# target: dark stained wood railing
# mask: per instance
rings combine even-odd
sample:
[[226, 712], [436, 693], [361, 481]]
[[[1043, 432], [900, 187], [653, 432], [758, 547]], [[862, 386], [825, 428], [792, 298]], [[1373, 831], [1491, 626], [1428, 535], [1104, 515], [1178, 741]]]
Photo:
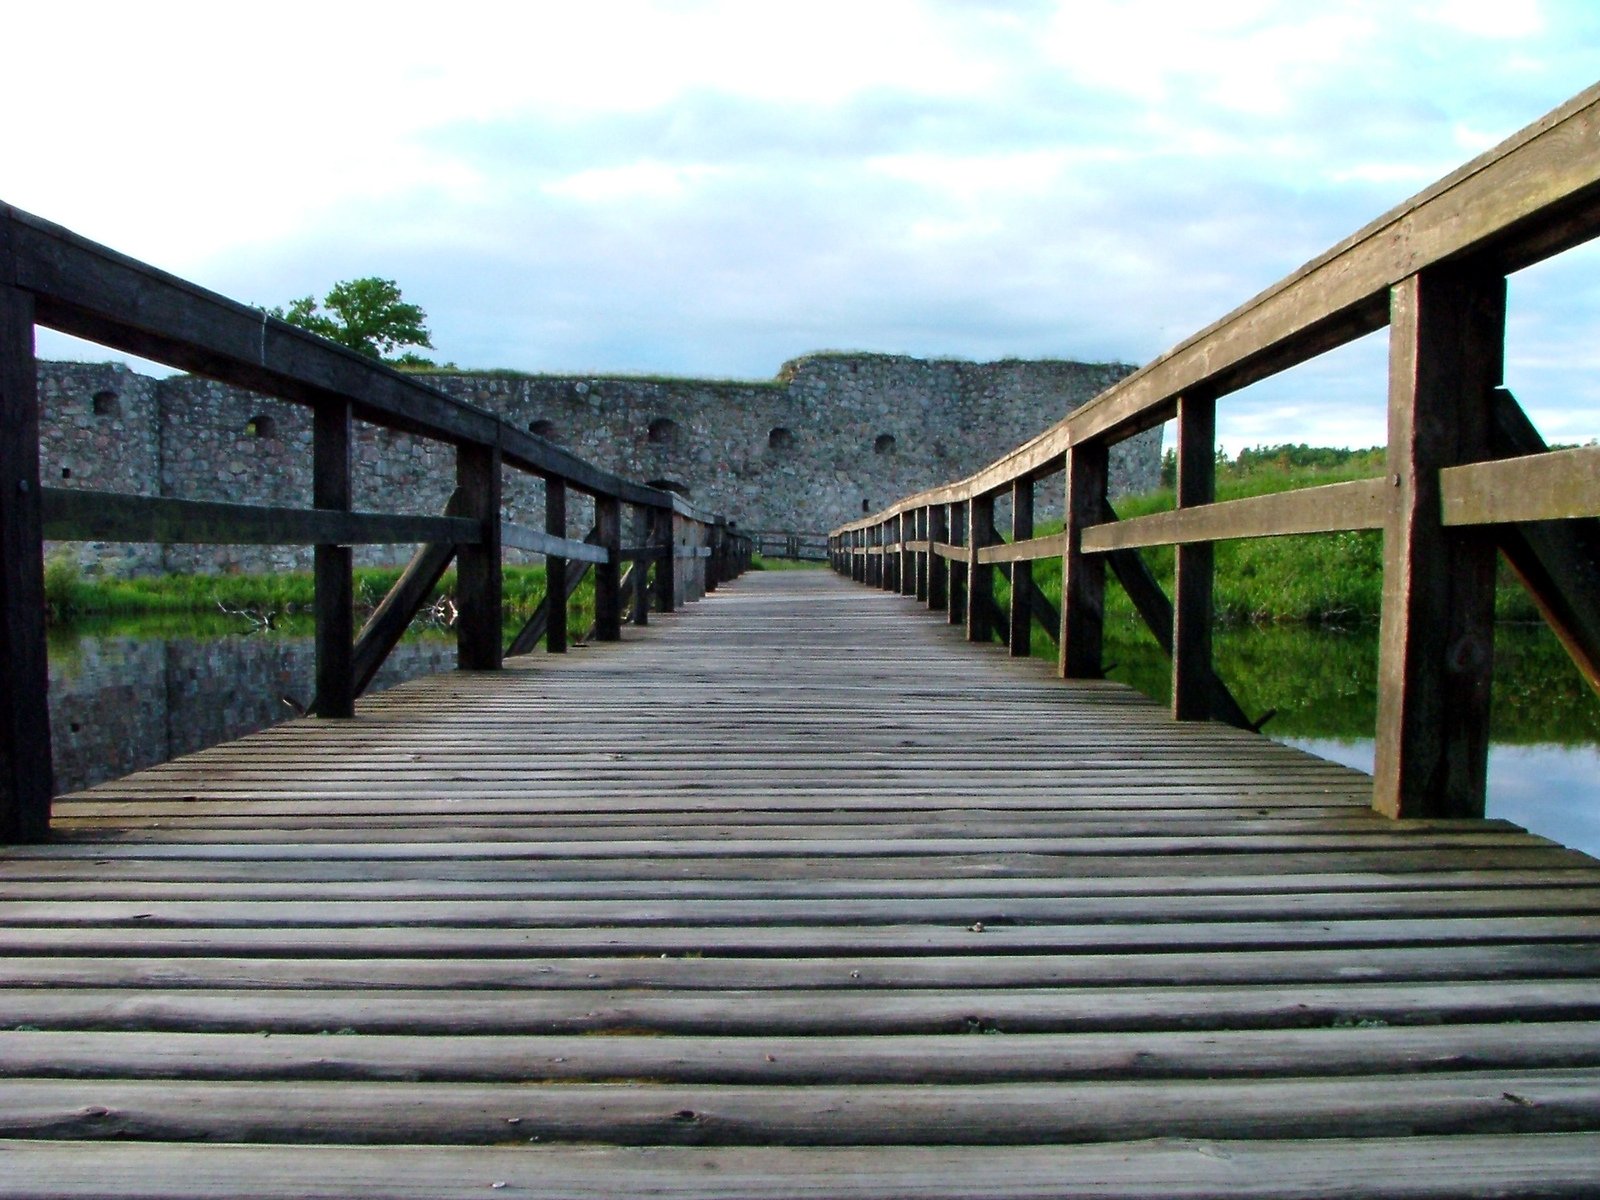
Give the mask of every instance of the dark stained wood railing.
[[[1024, 570], [1014, 572], [1009, 615], [993, 609], [992, 574], [1043, 559], [1061, 559], [1063, 603], [1057, 624], [1044, 613], [1064, 678], [1101, 676], [1105, 570], [1109, 565], [1172, 658], [1172, 715], [1252, 726], [1211, 666], [1213, 543], [1220, 540], [1363, 529], [1383, 531], [1384, 569], [1374, 806], [1391, 816], [1476, 816], [1484, 812], [1496, 551], [1504, 555], [1593, 687], [1600, 684], [1600, 447], [1550, 452], [1502, 382], [1507, 274], [1570, 249], [1600, 234], [1600, 87], [1595, 87], [1453, 173], [976, 474], [910, 497], [830, 533], [832, 565], [858, 581], [919, 596], [981, 642], [1000, 632], [1015, 654], [1024, 652], [1041, 607]], [[1214, 499], [1215, 407], [1228, 394], [1387, 325], [1390, 329], [1388, 460], [1384, 477], [1220, 503]], [[1108, 446], [1171, 419], [1177, 423], [1176, 510], [1119, 521], [1107, 498]], [[1059, 476], [1066, 520], [1058, 536], [1032, 537], [1033, 489]], [[1174, 597], [1168, 599], [1142, 562], [1140, 546], [1176, 546]], [[1009, 494], [1014, 516], [1009, 542], [993, 530], [993, 503]]]
[[[48, 714], [42, 550], [44, 539], [172, 543], [309, 545], [315, 547], [317, 716], [346, 717], [451, 561], [457, 565], [458, 664], [466, 669], [495, 670], [503, 663], [501, 551], [512, 548], [545, 555], [552, 585], [540, 612], [511, 642], [509, 653], [525, 653], [544, 637], [551, 653], [566, 650], [566, 597], [588, 569], [596, 572], [596, 640], [617, 640], [624, 618], [647, 622], [652, 579], [656, 612], [668, 612], [742, 572], [750, 563], [750, 541], [721, 518], [702, 513], [674, 494], [622, 478], [396, 370], [14, 209], [0, 205], [0, 657], [6, 668], [0, 696], [0, 843], [46, 838], [53, 790]], [[299, 509], [41, 488], [33, 330], [38, 324], [311, 408], [314, 414], [312, 508]], [[351, 429], [355, 420], [455, 446], [455, 493], [442, 516], [352, 512]], [[357, 635], [352, 628], [352, 545], [423, 543], [399, 581]], [[546, 528], [519, 527], [503, 518], [502, 468], [524, 471], [545, 480]], [[566, 536], [568, 490], [593, 498], [596, 528], [582, 540]], [[635, 509], [634, 542], [624, 545], [623, 507]]]

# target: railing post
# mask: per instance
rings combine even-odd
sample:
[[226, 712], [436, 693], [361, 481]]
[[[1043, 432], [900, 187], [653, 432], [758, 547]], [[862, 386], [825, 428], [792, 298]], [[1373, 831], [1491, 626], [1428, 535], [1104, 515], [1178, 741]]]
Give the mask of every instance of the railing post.
[[927, 511], [927, 534], [930, 544], [926, 601], [930, 610], [937, 611], [947, 609], [949, 602], [949, 560], [936, 552], [935, 545], [948, 543], [949, 537], [946, 504], [931, 505]]
[[917, 538], [917, 509], [901, 512], [898, 520], [901, 542], [901, 550], [898, 567], [899, 575], [899, 590], [902, 595], [913, 596], [917, 593], [918, 570], [916, 552], [907, 544]]
[[[568, 598], [566, 585], [569, 560], [563, 556], [546, 556], [546, 649], [548, 653], [565, 653], [568, 648]], [[565, 480], [550, 478], [545, 481], [545, 532], [554, 537], [567, 538], [567, 486]]]
[[994, 497], [992, 493], [974, 494], [968, 505], [968, 571], [966, 617], [966, 636], [968, 641], [989, 642], [992, 633], [989, 614], [993, 604], [993, 565], [979, 562], [980, 549], [992, 542]]
[[[1009, 650], [1012, 657], [1028, 657], [1031, 653], [1033, 626], [1033, 597], [1034, 585], [1031, 561], [1014, 561], [1010, 566], [1009, 625]], [[1012, 541], [1017, 542], [1031, 539], [1034, 531], [1034, 484], [1031, 476], [1014, 480], [1012, 487]]]
[[[1212, 542], [1176, 545], [1173, 607], [1171, 712], [1176, 720], [1207, 720], [1214, 714], [1212, 630], [1213, 614], [1214, 550]], [[1202, 393], [1184, 393], [1177, 402], [1176, 505], [1179, 509], [1212, 503], [1215, 491], [1215, 399]]]
[[[920, 602], [927, 603], [929, 596], [929, 580], [931, 556], [929, 548], [925, 548], [917, 553], [915, 561], [916, 578], [914, 588], [915, 598]], [[929, 538], [929, 521], [930, 507], [924, 505], [915, 510], [914, 527], [917, 539], [926, 545]]]
[[656, 612], [661, 613], [672, 613], [675, 608], [674, 582], [676, 575], [676, 567], [674, 534], [674, 511], [671, 507], [651, 509], [651, 515], [654, 527], [651, 543], [658, 551], [654, 584]]
[[[350, 546], [318, 544], [314, 549], [315, 671], [316, 716], [323, 718], [350, 718], [354, 716], [352, 551]], [[315, 404], [313, 418], [313, 504], [315, 508], [349, 511], [352, 504], [351, 459], [352, 406], [348, 400], [324, 400]]]
[[1440, 469], [1491, 457], [1491, 403], [1502, 378], [1506, 292], [1503, 276], [1443, 265], [1412, 276], [1391, 289], [1388, 471], [1397, 497], [1384, 533], [1384, 586], [1380, 633], [1374, 807], [1395, 817], [1475, 817], [1484, 811], [1493, 635], [1494, 544], [1489, 529], [1446, 529], [1441, 525]]
[[34, 305], [31, 295], [9, 284], [15, 276], [9, 216], [0, 212], [0, 661], [6, 664], [6, 686], [0, 689], [0, 843], [38, 842], [48, 838], [54, 784], [50, 737], [39, 465], [39, 419], [34, 341]]
[[607, 560], [595, 566], [595, 640], [601, 642], [619, 641], [621, 636], [620, 558], [621, 544], [620, 500], [614, 496], [600, 494], [595, 497], [597, 544], [606, 551]]
[[651, 561], [648, 555], [650, 548], [650, 508], [637, 504], [633, 508], [633, 540], [639, 555], [634, 558], [632, 568], [632, 624], [643, 627], [648, 624], [650, 599], [648, 587], [648, 577]]
[[1098, 440], [1069, 447], [1065, 461], [1065, 494], [1062, 604], [1058, 654], [1058, 672], [1064, 678], [1102, 678], [1105, 559], [1101, 556], [1083, 554], [1081, 547], [1082, 530], [1105, 520], [1108, 506], [1107, 495], [1108, 454], [1105, 442]]
[[715, 591], [721, 580], [721, 571], [723, 547], [723, 526], [720, 518], [703, 526], [707, 542], [711, 552], [709, 558], [705, 559], [704, 593], [708, 594]]
[[457, 660], [461, 670], [496, 670], [502, 665], [501, 463], [499, 446], [464, 444], [457, 447], [457, 486], [460, 493], [463, 514], [480, 521], [482, 542], [460, 546], [457, 556]]
[[[949, 573], [948, 588], [947, 623], [964, 626], [966, 622], [968, 564], [965, 558], [952, 558], [947, 560]], [[965, 545], [967, 526], [967, 504], [958, 501], [950, 504], [948, 510], [948, 528], [951, 545], [958, 547]]]

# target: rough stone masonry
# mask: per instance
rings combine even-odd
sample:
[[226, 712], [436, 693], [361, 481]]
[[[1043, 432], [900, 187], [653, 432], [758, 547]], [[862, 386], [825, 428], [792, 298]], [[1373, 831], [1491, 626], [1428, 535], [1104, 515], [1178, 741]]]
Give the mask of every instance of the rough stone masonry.
[[[633, 377], [525, 375], [507, 372], [430, 374], [425, 381], [620, 474], [678, 491], [704, 510], [725, 515], [745, 529], [821, 532], [906, 494], [966, 476], [1054, 423], [1131, 371], [1131, 366], [1050, 360], [975, 362], [884, 355], [824, 353], [791, 360], [772, 381], [722, 381]], [[45, 485], [199, 499], [309, 507], [311, 500], [311, 415], [308, 409], [191, 375], [156, 380], [114, 364], [40, 363], [41, 471]], [[363, 425], [356, 438], [355, 507], [369, 511], [437, 513], [454, 484], [453, 450], [446, 445]], [[51, 545], [48, 554], [73, 554], [90, 573], [305, 569], [311, 560], [308, 548], [115, 545]], [[1120, 443], [1113, 454], [1113, 494], [1147, 490], [1159, 479], [1160, 430]], [[519, 472], [507, 472], [507, 518], [542, 526], [542, 483]], [[414, 547], [362, 547], [358, 562], [403, 563]], [[1060, 513], [1059, 497], [1045, 484], [1036, 501], [1041, 520]], [[592, 515], [579, 503], [569, 516], [574, 534], [585, 532]]]

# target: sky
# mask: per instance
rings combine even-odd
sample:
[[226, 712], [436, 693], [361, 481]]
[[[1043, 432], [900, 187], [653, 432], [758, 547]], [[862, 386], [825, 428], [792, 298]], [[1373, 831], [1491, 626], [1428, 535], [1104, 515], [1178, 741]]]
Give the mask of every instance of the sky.
[[[277, 305], [356, 276], [392, 277], [427, 312], [439, 361], [533, 371], [771, 378], [785, 360], [823, 348], [962, 358], [1049, 357], [1144, 364], [1385, 211], [1595, 82], [1600, 61], [1600, 5], [1590, 0], [1212, 0], [1202, 3], [1003, 0], [454, 3], [94, 4], [57, 0], [8, 13], [9, 56], [0, 80], [0, 200], [249, 304]], [[1507, 381], [1551, 442], [1600, 438], [1600, 254], [1589, 246], [1512, 278]], [[1224, 448], [1280, 442], [1366, 446], [1384, 441], [1384, 333], [1223, 400], [1218, 435]], [[104, 360], [109, 353], [41, 329], [40, 355]]]

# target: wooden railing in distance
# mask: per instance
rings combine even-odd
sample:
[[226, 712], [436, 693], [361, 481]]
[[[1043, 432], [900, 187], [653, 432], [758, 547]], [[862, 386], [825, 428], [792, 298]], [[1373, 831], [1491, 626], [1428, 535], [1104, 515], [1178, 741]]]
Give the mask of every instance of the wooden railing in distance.
[[[1003, 630], [1013, 653], [1026, 653], [1025, 625], [1038, 618], [1057, 641], [1060, 673], [1069, 679], [1101, 676], [1105, 569], [1109, 564], [1172, 659], [1172, 709], [1176, 719], [1210, 718], [1251, 725], [1211, 666], [1213, 544], [1218, 540], [1364, 529], [1382, 530], [1384, 548], [1374, 806], [1394, 816], [1475, 816], [1484, 812], [1495, 555], [1504, 554], [1592, 686], [1600, 685], [1600, 447], [1550, 452], [1502, 381], [1507, 274], [1569, 249], [1600, 234], [1600, 87], [1595, 87], [1456, 171], [971, 477], [914, 495], [830, 533], [833, 567], [863, 582], [914, 593], [982, 641]], [[1220, 503], [1214, 498], [1215, 405], [1230, 393], [1387, 325], [1390, 329], [1388, 469], [1383, 477]], [[1106, 495], [1109, 446], [1171, 419], [1177, 426], [1176, 510], [1119, 521]], [[1033, 489], [1059, 476], [1065, 516], [1062, 534], [1032, 537]], [[1061, 560], [1063, 606], [1055, 615], [1027, 584], [1025, 565], [1045, 558]], [[1139, 547], [1175, 545], [1174, 595], [1169, 600], [1144, 566]], [[991, 578], [1018, 566], [1009, 619], [993, 610]], [[1009, 541], [992, 527], [993, 502], [1009, 493], [1015, 518]]]
[[[670, 611], [749, 567], [751, 542], [721, 518], [704, 514], [674, 494], [625, 479], [398, 371], [10, 207], [0, 205], [0, 661], [6, 667], [0, 694], [0, 843], [47, 837], [53, 784], [49, 733], [42, 553], [43, 539], [171, 543], [308, 545], [315, 547], [316, 714], [344, 718], [453, 560], [457, 569], [457, 651], [461, 668], [494, 670], [502, 663], [501, 551], [510, 547], [546, 556], [550, 586], [538, 622], [550, 652], [566, 650], [566, 598], [585, 570], [596, 570], [596, 639], [616, 640], [624, 617], [647, 622], [652, 587], [656, 612]], [[40, 487], [34, 326], [42, 325], [313, 409], [313, 506], [307, 510]], [[355, 419], [451, 445], [456, 451], [455, 492], [443, 515], [426, 516], [352, 512], [351, 431]], [[352, 545], [422, 543], [408, 567], [358, 635], [352, 630]], [[523, 528], [504, 519], [500, 484], [504, 468], [530, 473], [546, 482], [546, 528]], [[566, 507], [569, 489], [593, 498], [596, 528], [583, 540], [568, 537]], [[512, 640], [511, 652], [525, 652], [540, 640], [526, 629]], [[625, 544], [621, 510], [634, 509], [633, 542]], [[623, 563], [632, 563], [624, 596]]]
[[754, 553], [769, 558], [803, 561], [828, 562], [830, 546], [828, 534], [823, 532], [784, 530], [757, 530], [742, 531], [750, 538]]

